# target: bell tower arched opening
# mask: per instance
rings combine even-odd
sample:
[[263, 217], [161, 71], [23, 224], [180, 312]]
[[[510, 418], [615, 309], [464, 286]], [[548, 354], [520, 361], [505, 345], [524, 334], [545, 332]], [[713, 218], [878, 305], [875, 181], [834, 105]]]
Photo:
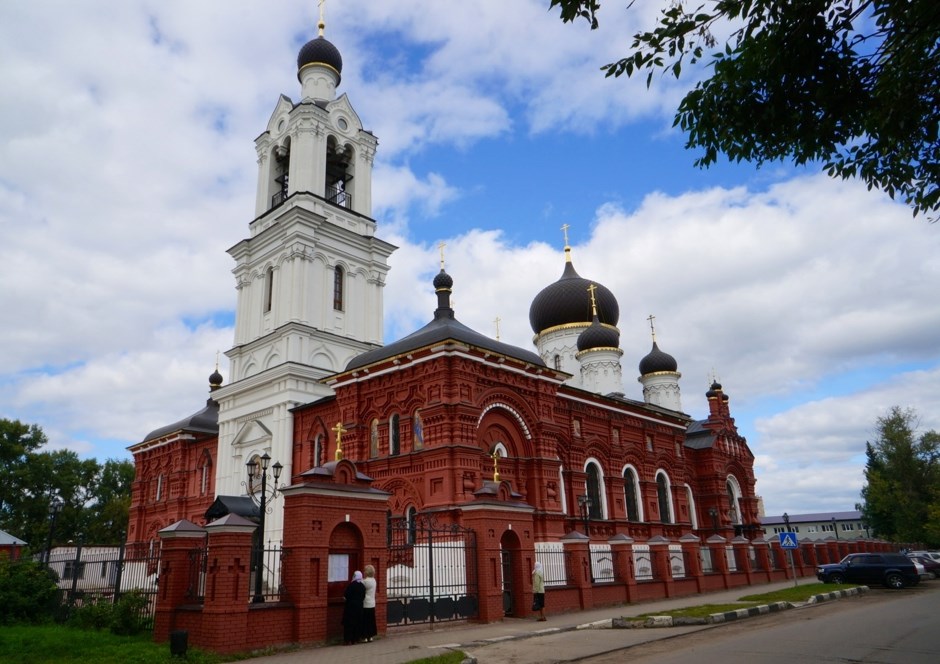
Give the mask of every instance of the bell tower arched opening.
[[352, 196], [351, 183], [353, 175], [352, 166], [354, 159], [353, 149], [349, 144], [341, 145], [334, 136], [329, 136], [327, 140], [325, 198], [332, 203], [348, 209], [352, 209]]
[[276, 207], [284, 202], [288, 198], [290, 161], [291, 157], [291, 137], [286, 135], [281, 143], [273, 147], [269, 161], [270, 168], [268, 189], [271, 193], [270, 208]]

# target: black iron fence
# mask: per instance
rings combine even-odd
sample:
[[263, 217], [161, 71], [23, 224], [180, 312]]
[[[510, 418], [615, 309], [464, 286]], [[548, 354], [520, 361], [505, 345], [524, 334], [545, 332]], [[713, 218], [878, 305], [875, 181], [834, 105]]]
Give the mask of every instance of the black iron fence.
[[[124, 593], [134, 591], [145, 597], [146, 601], [142, 617], [150, 619], [154, 616], [160, 564], [160, 543], [156, 541], [142, 544], [105, 546], [86, 546], [80, 543], [73, 546], [57, 547], [48, 552], [48, 567], [58, 575], [58, 583], [66, 615], [73, 609], [92, 603], [103, 602], [117, 602]], [[148, 625], [152, 620], [144, 620]]]
[[671, 572], [672, 578], [676, 579], [685, 578], [689, 575], [690, 566], [689, 559], [689, 554], [687, 550], [670, 548], [667, 553], [669, 560], [669, 567]]
[[610, 545], [592, 545], [590, 547], [590, 555], [592, 579], [593, 583], [613, 583], [615, 579], [614, 561]]
[[348, 209], [352, 209], [352, 195], [342, 187], [335, 185], [326, 185], [325, 196], [327, 201], [334, 204]]
[[265, 602], [276, 602], [287, 598], [282, 598], [283, 583], [282, 568], [282, 559], [289, 554], [289, 549], [285, 549], [280, 545], [269, 542], [267, 546], [261, 550], [253, 552], [253, 558], [260, 556], [260, 565], [253, 559], [252, 569], [249, 575], [249, 596], [254, 602], [256, 595], [256, 574], [261, 574], [261, 596]]
[[632, 552], [632, 561], [634, 574], [634, 578], [639, 582], [650, 581], [656, 580], [658, 576], [656, 562], [656, 558], [657, 552], [645, 546], [635, 546]]
[[717, 573], [718, 570], [715, 563], [712, 547], [702, 547], [700, 550], [700, 561], [703, 574], [712, 574]]
[[431, 515], [388, 518], [387, 623], [389, 627], [470, 619], [478, 614], [478, 575], [476, 567], [476, 535], [473, 530], [454, 524], [438, 524]]

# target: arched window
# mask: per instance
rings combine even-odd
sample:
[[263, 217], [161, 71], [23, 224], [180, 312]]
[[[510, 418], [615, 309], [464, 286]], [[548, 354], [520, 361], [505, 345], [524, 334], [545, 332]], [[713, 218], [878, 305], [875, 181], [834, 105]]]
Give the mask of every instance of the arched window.
[[423, 423], [419, 409], [415, 409], [412, 419], [412, 434], [413, 432], [412, 450], [418, 450], [423, 449], [425, 441], [425, 436]]
[[246, 465], [246, 469], [250, 466], [249, 470], [253, 469], [253, 473], [248, 478], [248, 493], [252, 495], [260, 493], [261, 466], [262, 464], [261, 455], [254, 454]]
[[336, 311], [344, 311], [344, 269], [340, 266], [336, 266], [334, 269], [334, 283], [333, 306]]
[[263, 312], [266, 313], [270, 312], [272, 308], [274, 284], [274, 271], [273, 267], [268, 267], [265, 274]]
[[379, 452], [379, 420], [376, 418], [372, 420], [370, 427], [370, 458], [374, 458], [378, 456]]
[[313, 452], [312, 467], [319, 467], [322, 462], [322, 456], [323, 452], [322, 447], [322, 434], [317, 434], [314, 441], [313, 448]]
[[159, 502], [163, 499], [164, 485], [164, 475], [160, 474], [157, 479], [155, 501]]
[[668, 477], [664, 472], [660, 471], [656, 477], [658, 501], [660, 517], [661, 523], [673, 523], [673, 517], [670, 487]]
[[564, 477], [564, 465], [559, 461], [559, 492], [561, 500], [562, 513], [568, 514], [567, 499], [567, 490]]
[[627, 467], [623, 472], [625, 500], [627, 516], [627, 520], [633, 522], [640, 522], [639, 499], [639, 487], [637, 474], [633, 468]]
[[730, 522], [734, 525], [741, 525], [740, 505], [741, 493], [739, 484], [734, 476], [729, 476], [726, 482], [726, 489], [728, 497], [729, 513]]
[[698, 529], [697, 512], [692, 489], [687, 483], [683, 486], [685, 487], [691, 522], [693, 529]]
[[389, 422], [389, 455], [392, 456], [400, 454], [400, 444], [399, 415], [396, 413], [391, 416]]
[[554, 369], [560, 371], [562, 366], [561, 360], [561, 356], [559, 354], [555, 354], [553, 360]]
[[591, 519], [603, 519], [606, 511], [604, 503], [603, 479], [600, 467], [597, 462], [592, 460], [587, 463], [585, 468], [587, 484], [587, 494], [591, 502], [590, 503], [589, 515]]
[[202, 459], [202, 464], [199, 470], [200, 472], [200, 495], [206, 495], [210, 488], [211, 457], [205, 452]]
[[415, 544], [417, 540], [417, 510], [413, 505], [406, 510], [406, 517], [408, 532], [408, 544]]

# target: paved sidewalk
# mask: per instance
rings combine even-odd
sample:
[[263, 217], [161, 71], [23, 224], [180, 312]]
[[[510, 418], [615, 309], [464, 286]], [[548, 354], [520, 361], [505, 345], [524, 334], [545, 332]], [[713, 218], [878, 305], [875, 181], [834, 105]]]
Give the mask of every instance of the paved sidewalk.
[[[393, 629], [389, 635], [376, 641], [349, 646], [336, 645], [308, 648], [249, 660], [254, 664], [299, 664], [303, 663], [346, 664], [374, 663], [381, 664], [403, 664], [410, 661], [439, 654], [449, 649], [460, 650], [477, 657], [481, 664], [511, 661], [515, 664], [554, 662], [568, 662], [642, 643], [669, 638], [714, 627], [710, 625], [637, 629], [589, 629], [590, 624], [619, 617], [706, 604], [724, 604], [738, 601], [741, 596], [762, 593], [793, 586], [793, 580], [784, 582], [737, 588], [725, 591], [549, 616], [546, 622], [540, 623], [530, 619], [507, 619], [499, 623], [483, 624], [450, 623], [432, 630], [427, 628], [404, 631]], [[814, 577], [798, 579], [799, 585], [817, 582]]]

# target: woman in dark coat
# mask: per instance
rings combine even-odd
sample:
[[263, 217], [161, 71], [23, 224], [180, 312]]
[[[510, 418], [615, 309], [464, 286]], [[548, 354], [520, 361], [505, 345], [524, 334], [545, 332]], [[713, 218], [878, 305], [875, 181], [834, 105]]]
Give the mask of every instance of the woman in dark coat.
[[362, 572], [355, 571], [353, 578], [345, 590], [344, 595], [345, 602], [342, 621], [344, 629], [344, 645], [356, 644], [361, 638], [361, 633], [363, 614], [363, 604], [366, 593], [366, 589], [362, 582], [363, 578]]

